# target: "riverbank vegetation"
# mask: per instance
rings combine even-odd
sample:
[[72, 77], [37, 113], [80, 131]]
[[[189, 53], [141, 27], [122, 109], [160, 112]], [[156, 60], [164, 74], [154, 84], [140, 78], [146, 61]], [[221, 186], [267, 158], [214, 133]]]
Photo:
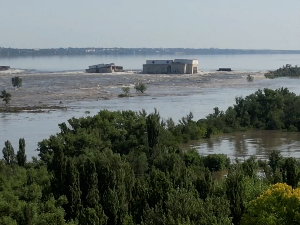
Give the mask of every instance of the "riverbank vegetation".
[[270, 79], [281, 77], [290, 77], [299, 78], [300, 76], [300, 66], [299, 68], [296, 64], [294, 67], [290, 64], [286, 64], [286, 66], [282, 66], [284, 67], [278, 69], [274, 71], [267, 71], [269, 72], [265, 74], [266, 79], [267, 78], [272, 78]]
[[[296, 110], [299, 105], [299, 97], [285, 89], [272, 90], [266, 88], [244, 98], [237, 98], [235, 105], [224, 112], [214, 107], [214, 112], [203, 119], [194, 122], [192, 113], [180, 119], [178, 124], [171, 119], [163, 120], [157, 111], [148, 114], [143, 110], [138, 112], [128, 111], [114, 111], [102, 110], [98, 114], [84, 118], [70, 118], [67, 123], [59, 124], [60, 132], [38, 143], [39, 157], [27, 162], [25, 151], [25, 139], [20, 139], [17, 157], [10, 142], [6, 142], [2, 152], [4, 157], [0, 164], [0, 224], [86, 224], [131, 225], [138, 224], [203, 225], [214, 224], [218, 225], [245, 224], [300, 224], [298, 198], [299, 200], [300, 161], [294, 158], [283, 158], [279, 152], [273, 151], [267, 161], [258, 160], [253, 156], [243, 161], [230, 161], [227, 156], [216, 154], [205, 156], [199, 155], [195, 149], [182, 150], [179, 144], [192, 139], [207, 138], [212, 134], [251, 128], [268, 129], [288, 129], [298, 132], [300, 117]], [[214, 174], [221, 171], [227, 175], [217, 179]], [[285, 202], [280, 204], [284, 196]]]
[[275, 130], [300, 131], [300, 97], [290, 91], [286, 88], [282, 88], [275, 90], [265, 88], [265, 89], [256, 91], [256, 92], [245, 97], [237, 97], [236, 102], [233, 106], [228, 108], [225, 112], [221, 111], [217, 108], [214, 109], [214, 113], [210, 114], [204, 119], [197, 121], [197, 125], [209, 127], [213, 130], [213, 133], [225, 132], [229, 132], [253, 128], [258, 129]]

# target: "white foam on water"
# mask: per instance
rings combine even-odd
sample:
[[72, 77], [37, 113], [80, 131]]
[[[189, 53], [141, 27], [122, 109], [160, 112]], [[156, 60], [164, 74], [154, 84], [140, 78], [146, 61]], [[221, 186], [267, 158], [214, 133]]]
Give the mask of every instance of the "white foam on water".
[[19, 69], [10, 69], [8, 70], [0, 71], [0, 75], [3, 74], [20, 74], [25, 72], [27, 70]]

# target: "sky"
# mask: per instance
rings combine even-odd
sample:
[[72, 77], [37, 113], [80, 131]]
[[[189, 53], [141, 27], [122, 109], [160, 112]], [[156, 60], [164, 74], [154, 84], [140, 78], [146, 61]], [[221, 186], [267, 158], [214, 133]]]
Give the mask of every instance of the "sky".
[[0, 0], [0, 47], [25, 48], [92, 47], [159, 48], [219, 48], [242, 49], [275, 49], [300, 50], [300, 0], [184, 0], [153, 0], [149, 1], [141, 0], [55, 0], [44, 1], [40, 0]]

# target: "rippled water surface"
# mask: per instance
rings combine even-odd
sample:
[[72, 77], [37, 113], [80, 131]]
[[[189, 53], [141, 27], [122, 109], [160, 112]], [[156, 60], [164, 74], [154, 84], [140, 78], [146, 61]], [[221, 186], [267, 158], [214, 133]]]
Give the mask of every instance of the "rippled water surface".
[[[10, 65], [16, 69], [0, 73], [0, 90], [7, 89], [13, 96], [11, 105], [39, 105], [46, 104], [67, 106], [67, 110], [48, 111], [44, 113], [20, 113], [16, 114], [6, 113], [0, 114], [0, 146], [9, 139], [17, 150], [19, 138], [24, 137], [26, 141], [26, 149], [28, 157], [36, 156], [37, 142], [42, 140], [59, 131], [57, 123], [65, 122], [72, 117], [79, 117], [97, 114], [100, 109], [119, 110], [133, 110], [137, 111], [143, 109], [151, 113], [156, 107], [163, 118], [172, 117], [175, 121], [193, 111], [195, 121], [211, 113], [213, 108], [217, 106], [222, 110], [226, 110], [228, 106], [233, 105], [237, 96], [245, 96], [252, 93], [258, 89], [287, 87], [296, 94], [300, 94], [300, 80], [284, 78], [270, 80], [264, 78], [263, 73], [268, 69], [274, 69], [288, 63], [297, 64], [300, 60], [300, 55], [272, 55], [244, 56], [201, 56], [200, 65], [201, 71], [195, 75], [155, 75], [141, 74], [137, 71], [115, 74], [87, 74], [80, 70], [91, 64], [98, 63], [114, 62], [132, 69], [139, 69], [147, 57], [115, 57], [101, 58], [97, 57], [67, 58], [49, 58], [49, 66], [44, 58], [8, 59], [4, 62], [1, 58], [0, 64]], [[226, 134], [197, 142], [191, 145], [197, 148], [200, 154], [219, 153], [227, 154], [232, 157], [245, 157], [254, 154], [263, 159], [272, 149], [282, 150], [283, 155], [299, 157], [299, 133], [292, 133], [260, 131], [259, 132]], [[125, 86], [133, 87], [135, 82], [143, 82], [147, 84], [148, 88], [145, 95], [140, 96], [131, 91], [134, 97], [128, 98], [117, 98], [118, 94], [122, 93], [121, 88]], [[11, 77], [17, 74], [23, 78], [23, 87], [15, 91], [11, 86]], [[235, 66], [238, 70], [228, 73], [213, 72], [213, 68]], [[254, 77], [254, 82], [247, 82], [245, 77], [249, 74]], [[195, 56], [188, 56], [184, 58], [195, 58]], [[59, 104], [60, 100], [64, 104]]]
[[214, 136], [209, 139], [205, 139], [198, 141], [194, 141], [190, 143], [190, 147], [196, 148], [201, 155], [216, 154], [226, 154], [232, 158], [241, 158], [239, 159], [247, 158], [252, 155], [256, 156], [258, 158], [265, 159], [268, 154], [273, 150], [279, 150], [284, 157], [300, 157], [300, 135], [297, 133], [293, 133], [281, 131], [253, 131], [249, 132], [235, 133], [229, 134], [225, 134]]

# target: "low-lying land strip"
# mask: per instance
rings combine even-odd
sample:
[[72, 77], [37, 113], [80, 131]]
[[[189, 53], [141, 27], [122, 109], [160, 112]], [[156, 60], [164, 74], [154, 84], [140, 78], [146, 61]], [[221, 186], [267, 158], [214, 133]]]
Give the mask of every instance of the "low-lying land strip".
[[25, 107], [19, 106], [8, 106], [0, 107], [0, 112], [3, 113], [17, 113], [21, 112], [36, 113], [43, 113], [48, 112], [52, 110], [65, 110], [68, 108], [64, 106], [50, 106], [44, 105], [42, 106], [23, 106]]

